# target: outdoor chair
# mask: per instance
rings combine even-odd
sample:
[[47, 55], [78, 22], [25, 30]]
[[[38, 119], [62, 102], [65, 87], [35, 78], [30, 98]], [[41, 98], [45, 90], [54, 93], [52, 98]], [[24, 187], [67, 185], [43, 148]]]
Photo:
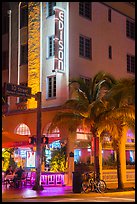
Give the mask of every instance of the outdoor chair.
[[17, 179], [17, 183], [18, 187], [22, 187], [24, 185], [25, 187], [26, 184], [27, 172], [23, 172], [22, 176], [20, 177], [22, 178]]
[[9, 175], [5, 176], [5, 173], [1, 172], [3, 173], [2, 178], [2, 182], [5, 186], [6, 184], [6, 188], [9, 184], [11, 184], [13, 179], [13, 175]]
[[21, 179], [21, 187], [24, 183], [24, 187], [26, 185], [26, 181], [28, 172], [23, 172]]
[[7, 186], [9, 183], [7, 179], [5, 179], [4, 178], [3, 183], [7, 188]]
[[32, 186], [35, 182], [36, 176], [36, 172], [31, 172], [31, 179], [30, 183]]
[[31, 185], [31, 172], [27, 172], [26, 183], [26, 185], [29, 184]]

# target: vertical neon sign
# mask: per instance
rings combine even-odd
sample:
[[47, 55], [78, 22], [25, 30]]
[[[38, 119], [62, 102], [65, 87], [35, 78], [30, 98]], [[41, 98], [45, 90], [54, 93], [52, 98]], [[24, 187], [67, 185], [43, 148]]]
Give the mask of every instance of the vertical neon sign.
[[60, 71], [64, 71], [64, 11], [60, 9], [56, 8], [55, 9], [55, 54], [54, 69]]

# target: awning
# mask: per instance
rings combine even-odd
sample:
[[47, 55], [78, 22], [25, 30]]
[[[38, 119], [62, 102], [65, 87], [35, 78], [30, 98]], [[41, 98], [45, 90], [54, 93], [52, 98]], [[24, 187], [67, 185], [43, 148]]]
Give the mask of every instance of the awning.
[[28, 137], [30, 136], [26, 135], [22, 135], [16, 134], [6, 131], [2, 131], [2, 148], [19, 147], [17, 146], [29, 145], [29, 139]]

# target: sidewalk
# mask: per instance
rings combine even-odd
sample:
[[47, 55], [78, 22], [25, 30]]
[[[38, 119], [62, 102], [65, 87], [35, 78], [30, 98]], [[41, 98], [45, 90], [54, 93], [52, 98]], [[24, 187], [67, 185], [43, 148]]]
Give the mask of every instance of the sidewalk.
[[[108, 192], [113, 192], [120, 191], [116, 188], [118, 188], [118, 184], [113, 182], [111, 183], [112, 182], [107, 182], [107, 186]], [[124, 184], [124, 188], [123, 191], [134, 190], [135, 190], [135, 182], [127, 182]]]
[[[28, 198], [32, 198], [47, 197], [51, 197], [64, 196], [62, 197], [69, 196], [75, 196], [81, 193], [74, 193], [72, 188], [71, 186], [47, 187], [45, 185], [44, 190], [40, 191], [38, 191], [32, 190], [32, 187], [30, 186], [23, 187], [18, 189], [13, 189], [8, 187], [2, 186], [2, 199], [10, 199]], [[117, 187], [117, 183], [107, 183], [107, 192], [105, 192], [105, 194], [108, 193], [118, 192]], [[134, 191], [135, 183], [131, 182], [133, 183], [129, 182], [131, 183], [126, 183], [123, 191]], [[90, 195], [94, 196], [95, 195], [96, 197], [97, 193], [96, 192], [92, 192], [87, 194], [84, 193], [83, 195], [86, 195], [90, 196]]]

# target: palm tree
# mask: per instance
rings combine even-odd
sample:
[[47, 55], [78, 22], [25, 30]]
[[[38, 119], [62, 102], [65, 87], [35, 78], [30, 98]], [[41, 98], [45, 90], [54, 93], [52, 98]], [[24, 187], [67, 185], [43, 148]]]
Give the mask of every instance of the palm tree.
[[[97, 100], [99, 100], [101, 88], [105, 86], [109, 90], [115, 82], [116, 82], [114, 78], [114, 77], [107, 73], [103, 72], [99, 72], [92, 78], [87, 83], [80, 78], [71, 80], [70, 85], [72, 85], [76, 82], [79, 86], [77, 90], [77, 97], [73, 99], [67, 100], [65, 104], [63, 106], [63, 110], [65, 111], [58, 112], [55, 116], [49, 128], [50, 131], [54, 129], [57, 126], [64, 125], [69, 132], [69, 136], [67, 146], [67, 148], [68, 168], [71, 168], [70, 167], [69, 163], [71, 159], [71, 165], [74, 166], [74, 157], [73, 160], [69, 156], [70, 151], [74, 152], [74, 144], [76, 137], [76, 130], [79, 125], [81, 125], [85, 124], [91, 128], [91, 131], [95, 138], [96, 138], [96, 130], [94, 126], [95, 124], [95, 120], [96, 114], [94, 114], [94, 116], [91, 122], [89, 111], [91, 107], [95, 102]], [[72, 169], [68, 169], [69, 175], [70, 178], [72, 174], [73, 167]], [[98, 169], [98, 162], [97, 162], [95, 167], [95, 171], [99, 170]], [[95, 161], [97, 161], [97, 155], [97, 151], [95, 151]]]
[[[66, 102], [65, 107], [68, 105], [72, 108], [72, 103], [74, 107], [74, 110], [79, 111], [79, 112], [83, 117], [83, 124], [89, 127], [91, 131], [94, 143], [94, 151], [92, 147], [92, 151], [94, 152], [94, 170], [96, 174], [99, 178], [100, 174], [99, 163], [99, 151], [98, 153], [99, 145], [99, 139], [97, 136], [97, 126], [96, 124], [100, 115], [104, 111], [104, 107], [102, 103], [101, 101], [100, 103], [101, 98], [106, 94], [108, 90], [112, 88], [116, 82], [115, 78], [110, 74], [103, 72], [98, 72], [93, 79], [89, 80], [89, 82], [88, 83], [84, 83], [82, 79], [74, 80], [71, 81], [71, 83], [77, 82], [79, 85], [78, 96], [79, 101], [70, 100]], [[106, 90], [105, 91], [105, 92], [102, 91]], [[102, 89], [105, 88], [104, 90]]]
[[[97, 97], [89, 104], [89, 102], [85, 93], [80, 90], [77, 91], [78, 95], [77, 99], [69, 100], [65, 103], [64, 107], [69, 109], [72, 113], [72, 118], [70, 116], [70, 120], [75, 116], [76, 113], [77, 118], [77, 120], [79, 116], [82, 124], [83, 123], [90, 126], [91, 127], [91, 131], [95, 138], [96, 138], [97, 134], [102, 131], [106, 129], [110, 126], [109, 131], [110, 131], [113, 138], [113, 147], [118, 150], [117, 151], [117, 163], [118, 185], [118, 189], [123, 188], [122, 176], [120, 168], [121, 156], [122, 149], [119, 149], [123, 146], [118, 146], [120, 140], [122, 144], [123, 143], [122, 141], [123, 137], [122, 137], [124, 129], [126, 124], [130, 127], [134, 127], [134, 109], [135, 95], [134, 93], [135, 83], [134, 79], [121, 79], [123, 80], [118, 80], [117, 83], [112, 83], [113, 87], [111, 89], [105, 96], [101, 98]], [[95, 153], [95, 162], [96, 160], [96, 151]], [[99, 169], [95, 169], [96, 171], [98, 170], [99, 172]], [[95, 165], [98, 166], [98, 164]], [[90, 92], [85, 92], [88, 93]]]
[[73, 111], [68, 109], [63, 110], [57, 113], [56, 114], [52, 121], [52, 122], [49, 128], [49, 132], [53, 130], [54, 128], [58, 127], [59, 129], [61, 128], [65, 128], [67, 132], [67, 140], [66, 157], [66, 168], [68, 172], [68, 185], [72, 185], [72, 173], [74, 170], [74, 156], [70, 157], [70, 153], [73, 154], [74, 154], [74, 145], [76, 137], [76, 130], [78, 126], [79, 126], [81, 122], [82, 116], [81, 116], [77, 114], [73, 113]]
[[112, 144], [113, 148], [116, 152], [117, 156], [117, 169], [118, 185], [118, 189], [123, 189], [124, 185], [124, 169], [126, 172], [126, 163], [123, 162], [127, 161], [123, 158], [125, 158], [125, 148], [126, 134], [124, 134], [128, 127], [132, 129], [134, 132], [135, 124], [135, 105], [134, 107], [135, 101], [135, 80], [131, 78], [125, 78], [127, 79], [122, 79], [118, 80], [114, 87], [103, 97], [102, 102], [103, 103], [105, 108], [106, 108], [106, 112], [105, 110], [102, 115], [100, 115], [98, 123], [98, 132], [102, 133], [104, 130], [109, 132], [111, 136], [112, 140]]

